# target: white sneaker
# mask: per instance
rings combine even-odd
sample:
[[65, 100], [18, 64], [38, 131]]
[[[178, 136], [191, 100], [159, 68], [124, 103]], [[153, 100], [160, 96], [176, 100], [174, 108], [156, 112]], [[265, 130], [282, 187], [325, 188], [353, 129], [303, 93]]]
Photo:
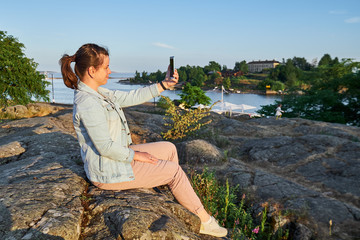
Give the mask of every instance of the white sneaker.
[[201, 223], [200, 232], [201, 234], [205, 234], [217, 237], [224, 237], [226, 236], [228, 232], [226, 228], [221, 227], [218, 223], [215, 218], [211, 216], [210, 218], [210, 222], [206, 223]]

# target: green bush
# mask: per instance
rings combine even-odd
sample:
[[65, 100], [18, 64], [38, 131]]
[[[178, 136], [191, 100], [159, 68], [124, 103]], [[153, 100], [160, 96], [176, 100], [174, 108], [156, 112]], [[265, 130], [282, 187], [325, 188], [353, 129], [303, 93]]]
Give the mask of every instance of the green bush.
[[276, 81], [268, 79], [264, 81], [263, 81], [258, 84], [258, 88], [262, 90], [266, 90], [266, 86], [270, 85], [271, 90], [276, 91], [281, 90], [282, 92], [285, 88], [285, 84], [279, 81]]
[[225, 186], [222, 185], [217, 181], [213, 172], [209, 172], [207, 168], [200, 174], [193, 171], [191, 175], [191, 181], [194, 189], [200, 198], [206, 210], [219, 221], [220, 224], [225, 227], [233, 229], [231, 236], [232, 239], [257, 239], [261, 240], [270, 239], [276, 240], [281, 239], [288, 239], [288, 230], [284, 231], [280, 229], [274, 234], [270, 223], [267, 217], [267, 210], [268, 206], [264, 205], [264, 209], [260, 215], [258, 215], [258, 219], [253, 218], [251, 210], [247, 205], [245, 201], [246, 195], [243, 193], [241, 199], [237, 199], [240, 194], [239, 187], [230, 187], [230, 186], [227, 180]]
[[170, 105], [164, 98], [160, 98], [158, 102], [157, 103], [157, 107], [164, 109], [168, 109], [170, 106]]

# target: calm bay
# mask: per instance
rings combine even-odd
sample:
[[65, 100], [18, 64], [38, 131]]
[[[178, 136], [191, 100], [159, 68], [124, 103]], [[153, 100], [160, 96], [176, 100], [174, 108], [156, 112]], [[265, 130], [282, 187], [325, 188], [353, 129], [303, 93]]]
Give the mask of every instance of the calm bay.
[[[255, 112], [260, 109], [262, 105], [266, 105], [273, 104], [276, 100], [280, 100], [281, 96], [267, 95], [249, 94], [235, 93], [227, 94], [223, 93], [223, 100], [235, 104], [243, 104], [250, 105], [256, 107], [256, 109], [246, 110], [244, 111], [251, 113]], [[50, 92], [50, 101], [53, 101], [57, 103], [72, 104], [73, 102], [73, 90], [66, 87], [63, 82], [61, 78], [61, 74], [55, 73], [54, 75], [48, 74], [48, 80], [51, 84], [46, 87]], [[107, 84], [103, 87], [113, 90], [129, 91], [140, 88], [146, 85], [134, 85], [123, 83], [120, 81], [133, 76], [133, 74], [119, 73], [114, 73], [116, 74], [111, 74]], [[210, 90], [206, 91], [206, 95], [212, 99], [212, 103], [222, 99], [222, 95], [221, 91], [217, 90]], [[161, 94], [168, 97], [173, 100], [175, 99], [179, 99], [181, 98], [177, 95], [181, 93], [180, 89], [173, 91], [165, 91]], [[158, 101], [160, 97], [156, 97], [155, 101]], [[150, 100], [152, 102], [155, 100]]]

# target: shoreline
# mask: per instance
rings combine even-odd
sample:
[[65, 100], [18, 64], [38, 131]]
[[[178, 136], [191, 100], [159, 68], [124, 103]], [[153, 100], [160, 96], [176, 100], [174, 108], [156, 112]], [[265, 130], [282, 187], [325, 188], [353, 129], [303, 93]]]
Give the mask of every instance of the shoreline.
[[[265, 91], [259, 90], [251, 90], [247, 89], [249, 90], [235, 90], [240, 92], [234, 92], [227, 90], [225, 90], [229, 93], [224, 92], [224, 94], [249, 94], [266, 95], [271, 96], [269, 95], [276, 96], [280, 96], [284, 94], [272, 93], [266, 93]], [[148, 86], [154, 83], [132, 83], [127, 79], [129, 78], [120, 79], [122, 78], [108, 78], [110, 79], [119, 80], [115, 83], [126, 85], [135, 85]], [[205, 87], [204, 88], [200, 88], [204, 91], [210, 91], [215, 90]], [[181, 90], [183, 89], [179, 87], [175, 87], [174, 90]], [[52, 78], [58, 80], [62, 79], [63, 78], [56, 77]], [[45, 80], [49, 81], [53, 80], [51, 78], [46, 78]], [[221, 92], [219, 89], [218, 92]]]
[[[247, 91], [241, 90], [237, 90], [241, 92], [231, 92], [228, 90], [227, 89], [228, 93], [223, 93], [226, 94], [249, 94], [266, 95], [276, 95], [281, 96], [281, 94], [266, 94], [266, 92], [261, 90], [245, 90]], [[116, 83], [127, 85], [140, 85], [147, 86], [155, 83], [132, 83], [128, 80], [120, 80]], [[212, 89], [204, 87], [205, 88], [200, 88], [204, 91], [211, 91], [215, 89]], [[174, 90], [182, 90], [181, 88], [177, 87], [175, 87]], [[219, 89], [218, 92], [221, 92]]]

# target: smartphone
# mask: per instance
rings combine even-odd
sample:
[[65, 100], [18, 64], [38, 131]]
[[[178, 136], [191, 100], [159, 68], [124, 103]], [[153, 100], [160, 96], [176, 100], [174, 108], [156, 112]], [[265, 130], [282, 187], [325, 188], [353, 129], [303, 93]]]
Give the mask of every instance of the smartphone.
[[173, 77], [174, 73], [174, 56], [171, 56], [170, 59], [170, 77]]

